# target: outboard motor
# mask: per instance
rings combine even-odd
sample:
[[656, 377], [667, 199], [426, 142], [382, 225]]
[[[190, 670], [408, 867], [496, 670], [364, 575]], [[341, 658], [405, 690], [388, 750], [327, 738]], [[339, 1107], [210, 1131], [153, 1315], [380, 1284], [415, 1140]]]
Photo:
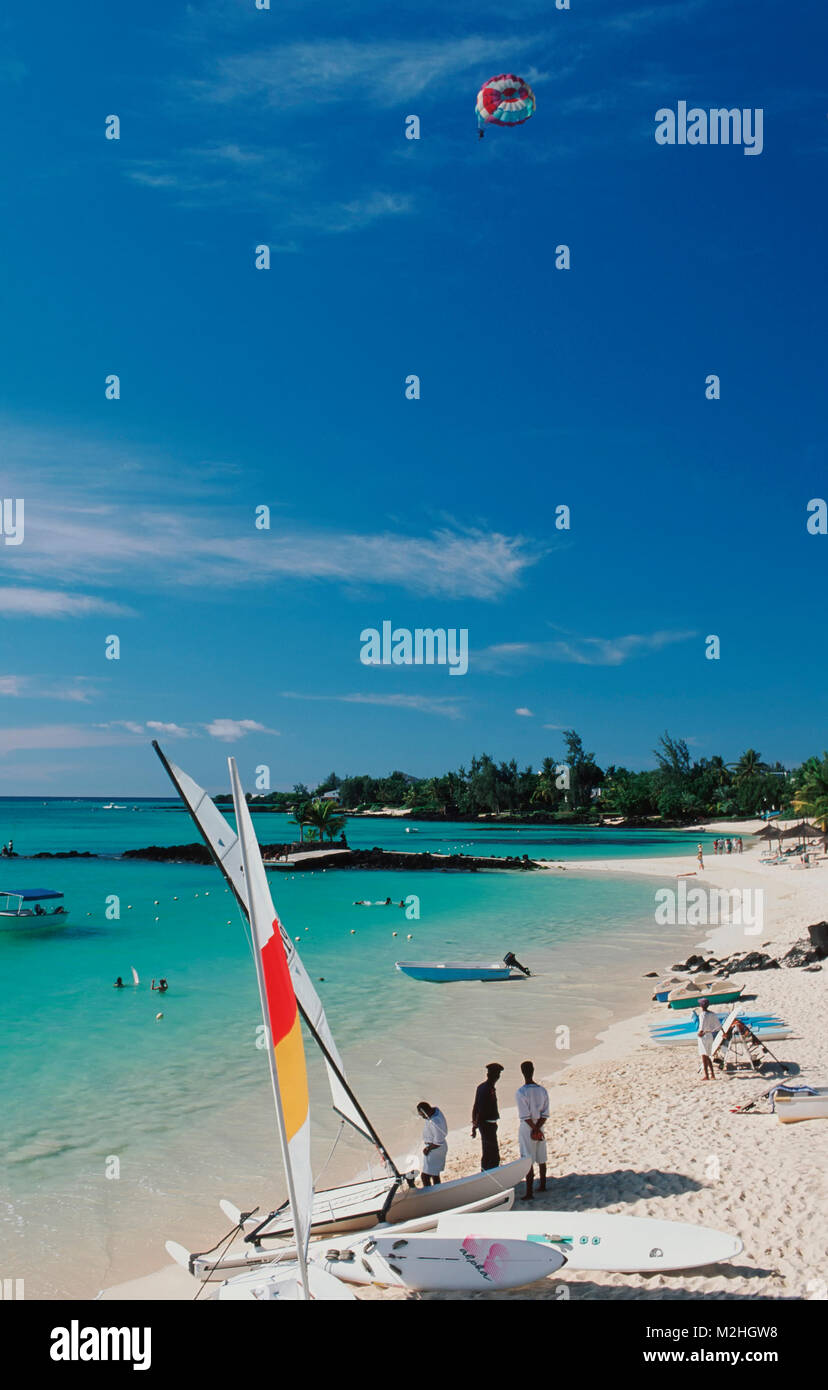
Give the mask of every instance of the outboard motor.
[[508, 967], [516, 969], [522, 972], [525, 976], [530, 977], [531, 971], [521, 964], [513, 953], [509, 952], [503, 958], [504, 962]]

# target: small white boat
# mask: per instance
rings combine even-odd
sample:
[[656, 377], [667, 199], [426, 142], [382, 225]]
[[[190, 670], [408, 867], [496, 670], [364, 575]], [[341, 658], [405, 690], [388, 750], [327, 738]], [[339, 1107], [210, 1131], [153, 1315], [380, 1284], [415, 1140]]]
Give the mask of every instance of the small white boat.
[[57, 891], [45, 889], [25, 889], [0, 892], [0, 930], [29, 930], [63, 925], [68, 920], [68, 914], [61, 904], [47, 908], [40, 906], [43, 901], [62, 900], [64, 895]]
[[789, 1124], [811, 1119], [828, 1119], [828, 1087], [803, 1087], [795, 1091], [780, 1088], [773, 1094], [773, 1108], [781, 1123]]
[[668, 1007], [673, 1010], [696, 1007], [702, 999], [706, 999], [710, 1004], [727, 1003], [740, 999], [744, 986], [732, 986], [725, 980], [721, 980], [717, 986], [693, 985], [690, 989], [685, 988], [671, 991], [668, 996]]
[[494, 981], [525, 979], [525, 973], [501, 962], [395, 962], [397, 970], [413, 979], [437, 983], [444, 983], [464, 981]]
[[110, 803], [105, 805], [100, 809], [109, 810], [128, 809], [126, 805]]

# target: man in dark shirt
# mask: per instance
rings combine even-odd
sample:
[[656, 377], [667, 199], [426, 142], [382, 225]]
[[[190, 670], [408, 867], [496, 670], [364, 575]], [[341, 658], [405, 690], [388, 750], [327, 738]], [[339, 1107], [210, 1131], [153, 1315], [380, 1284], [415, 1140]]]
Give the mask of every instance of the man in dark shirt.
[[483, 1171], [499, 1166], [500, 1159], [497, 1135], [497, 1123], [499, 1116], [495, 1086], [503, 1070], [503, 1066], [498, 1063], [489, 1063], [486, 1068], [487, 1079], [477, 1087], [472, 1115], [472, 1139], [479, 1130], [482, 1149], [481, 1167]]

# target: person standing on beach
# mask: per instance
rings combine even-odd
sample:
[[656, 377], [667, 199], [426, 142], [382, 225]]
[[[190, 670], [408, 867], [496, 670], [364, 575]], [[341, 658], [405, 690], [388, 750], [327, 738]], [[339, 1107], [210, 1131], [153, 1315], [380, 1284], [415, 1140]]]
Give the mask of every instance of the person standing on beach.
[[526, 1191], [521, 1200], [532, 1200], [534, 1195], [534, 1164], [539, 1164], [539, 1192], [546, 1191], [547, 1147], [544, 1126], [549, 1116], [549, 1097], [546, 1089], [534, 1081], [534, 1065], [530, 1060], [520, 1064], [525, 1083], [516, 1091], [516, 1100], [519, 1122], [519, 1142], [520, 1156], [531, 1161], [526, 1176]]
[[417, 1104], [417, 1111], [424, 1122], [422, 1136], [423, 1140], [421, 1178], [423, 1186], [439, 1185], [441, 1181], [440, 1175], [445, 1165], [447, 1153], [447, 1136], [448, 1130], [446, 1118], [441, 1111], [427, 1102], [423, 1101]]
[[701, 1055], [704, 1075], [702, 1079], [715, 1079], [715, 1071], [711, 1053], [714, 1040], [721, 1028], [721, 1022], [718, 1016], [709, 1009], [709, 1000], [702, 998], [696, 1011], [698, 1024], [697, 1034], [699, 1055]]
[[697, 848], [697, 859], [699, 866], [700, 870], [704, 871], [703, 852], [703, 847], [701, 843], [698, 843]]
[[491, 1063], [486, 1066], [487, 1079], [477, 1087], [473, 1109], [471, 1137], [474, 1138], [479, 1130], [481, 1142], [481, 1167], [483, 1171], [500, 1166], [500, 1159], [497, 1132], [497, 1124], [499, 1114], [496, 1091], [496, 1084], [504, 1069], [500, 1063]]

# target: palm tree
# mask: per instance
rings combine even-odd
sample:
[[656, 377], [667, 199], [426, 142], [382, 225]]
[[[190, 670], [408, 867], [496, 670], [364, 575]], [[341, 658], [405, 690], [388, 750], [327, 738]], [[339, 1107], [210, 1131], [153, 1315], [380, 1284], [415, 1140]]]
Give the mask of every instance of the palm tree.
[[332, 842], [336, 835], [342, 831], [347, 819], [339, 813], [339, 805], [332, 800], [319, 798], [305, 804], [301, 811], [302, 824], [311, 827], [315, 832], [321, 844], [326, 835]]
[[304, 837], [305, 815], [308, 802], [303, 800], [296, 807], [293, 815], [288, 822], [291, 824], [298, 825], [300, 832], [300, 843], [304, 843]]
[[761, 760], [761, 756], [756, 750], [748, 749], [740, 757], [737, 762], [727, 765], [734, 769], [734, 780], [737, 785], [769, 770], [768, 765]]
[[801, 784], [794, 798], [794, 807], [797, 812], [807, 814], [825, 830], [828, 825], [828, 752], [824, 752], [821, 760], [815, 756], [808, 759], [801, 768]]

